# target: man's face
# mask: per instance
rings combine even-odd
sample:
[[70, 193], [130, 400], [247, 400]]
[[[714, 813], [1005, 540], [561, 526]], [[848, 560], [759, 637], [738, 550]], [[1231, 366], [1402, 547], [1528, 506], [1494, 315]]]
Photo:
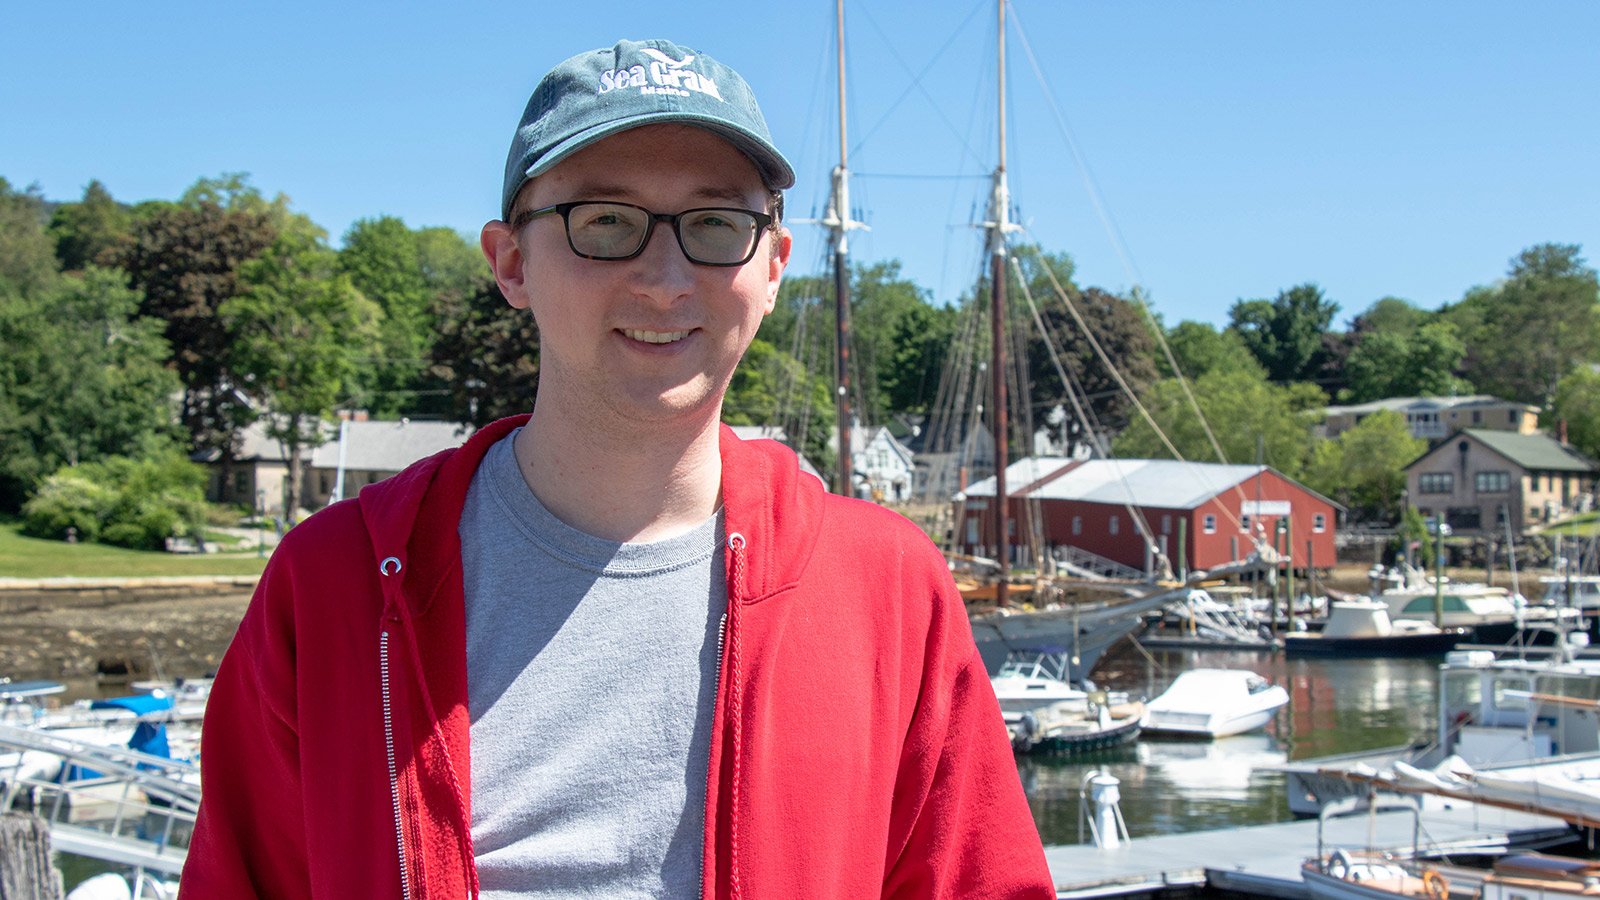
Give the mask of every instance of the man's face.
[[[510, 305], [532, 310], [540, 331], [540, 402], [556, 402], [567, 410], [616, 415], [635, 422], [659, 422], [716, 411], [736, 365], [766, 313], [772, 310], [789, 250], [788, 233], [764, 231], [752, 260], [739, 267], [710, 267], [691, 263], [683, 254], [669, 224], [655, 223], [648, 245], [633, 260], [605, 261], [580, 258], [569, 248], [561, 215], [546, 215], [528, 222], [516, 236], [520, 266], [493, 262]], [[564, 202], [589, 200], [620, 201], [665, 214], [706, 206], [768, 211], [768, 193], [752, 162], [725, 139], [690, 125], [641, 126], [605, 139], [574, 154], [524, 187], [517, 209], [538, 209]]]

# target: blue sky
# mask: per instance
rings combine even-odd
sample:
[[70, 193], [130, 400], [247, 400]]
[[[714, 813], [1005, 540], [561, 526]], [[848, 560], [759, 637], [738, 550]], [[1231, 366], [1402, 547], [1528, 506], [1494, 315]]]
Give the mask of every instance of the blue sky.
[[[1511, 256], [1538, 242], [1581, 243], [1592, 265], [1600, 247], [1600, 2], [1215, 2], [1015, 0], [1007, 39], [1010, 184], [1032, 238], [1077, 260], [1079, 282], [1121, 291], [1139, 281], [1164, 317], [1225, 323], [1230, 304], [1314, 280], [1342, 307], [1340, 322], [1388, 294], [1432, 308], [1503, 276]], [[438, 4], [19, 4], [8, 9], [0, 79], [0, 173], [18, 187], [37, 182], [49, 199], [72, 200], [96, 177], [121, 201], [175, 197], [198, 177], [245, 170], [266, 194], [285, 193], [337, 240], [354, 220], [385, 214], [474, 234], [494, 214], [509, 135], [536, 79], [560, 58], [623, 38], [665, 37], [717, 56], [751, 81], [776, 139], [800, 174], [789, 200], [792, 219], [820, 209], [837, 152], [833, 3], [616, 3]], [[857, 261], [895, 260], [939, 301], [956, 299], [977, 274], [982, 238], [975, 229], [997, 152], [994, 1], [847, 0], [849, 158], [857, 213], [873, 228], [852, 240]], [[1127, 256], [1110, 240], [1052, 110], [1052, 96], [1095, 181]], [[795, 273], [821, 271], [826, 241], [819, 228], [796, 223]]]

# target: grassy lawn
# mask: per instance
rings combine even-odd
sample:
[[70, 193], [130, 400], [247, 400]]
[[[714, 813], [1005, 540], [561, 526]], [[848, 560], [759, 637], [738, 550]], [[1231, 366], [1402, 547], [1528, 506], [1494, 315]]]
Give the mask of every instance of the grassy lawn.
[[1590, 537], [1600, 534], [1600, 512], [1591, 512], [1577, 516], [1570, 520], [1550, 528], [1542, 533], [1548, 535], [1557, 535]]
[[0, 576], [35, 578], [71, 576], [86, 577], [104, 577], [260, 574], [267, 561], [254, 555], [192, 554], [181, 555], [161, 552], [139, 551], [92, 543], [71, 544], [22, 536], [19, 523], [0, 521]]

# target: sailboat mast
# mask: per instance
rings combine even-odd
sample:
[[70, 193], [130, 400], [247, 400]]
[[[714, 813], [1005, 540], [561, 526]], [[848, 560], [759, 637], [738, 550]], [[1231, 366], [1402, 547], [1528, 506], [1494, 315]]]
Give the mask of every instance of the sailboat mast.
[[990, 376], [992, 387], [993, 429], [996, 485], [995, 492], [995, 523], [999, 572], [996, 597], [997, 605], [1003, 607], [1009, 604], [1008, 592], [1010, 572], [1009, 501], [1006, 482], [1006, 469], [1008, 465], [1008, 406], [1006, 385], [1005, 324], [1006, 295], [1005, 258], [1006, 254], [1005, 237], [1009, 203], [1005, 174], [1006, 148], [1005, 107], [1005, 0], [998, 0], [998, 107], [999, 141], [998, 165], [995, 171], [990, 226], [992, 306], [991, 317], [992, 347]]
[[853, 497], [852, 421], [850, 401], [850, 310], [847, 235], [849, 219], [846, 120], [844, 35], [844, 15], [843, 0], [836, 0], [840, 165], [834, 170], [829, 219], [832, 230], [837, 359], [836, 404], [837, 427], [839, 434], [836, 493]]

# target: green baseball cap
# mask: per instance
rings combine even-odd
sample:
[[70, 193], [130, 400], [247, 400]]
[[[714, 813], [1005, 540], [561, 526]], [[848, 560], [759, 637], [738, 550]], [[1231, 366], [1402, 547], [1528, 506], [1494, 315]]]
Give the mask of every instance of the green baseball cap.
[[774, 145], [752, 91], [737, 72], [706, 55], [664, 40], [622, 41], [608, 49], [599, 49], [568, 58], [545, 75], [531, 96], [512, 141], [505, 171], [501, 217], [508, 220], [517, 192], [527, 180], [545, 172], [576, 151], [616, 133], [648, 124], [683, 123], [710, 130], [729, 141], [752, 160], [768, 188], [783, 189], [795, 184], [793, 168]]

